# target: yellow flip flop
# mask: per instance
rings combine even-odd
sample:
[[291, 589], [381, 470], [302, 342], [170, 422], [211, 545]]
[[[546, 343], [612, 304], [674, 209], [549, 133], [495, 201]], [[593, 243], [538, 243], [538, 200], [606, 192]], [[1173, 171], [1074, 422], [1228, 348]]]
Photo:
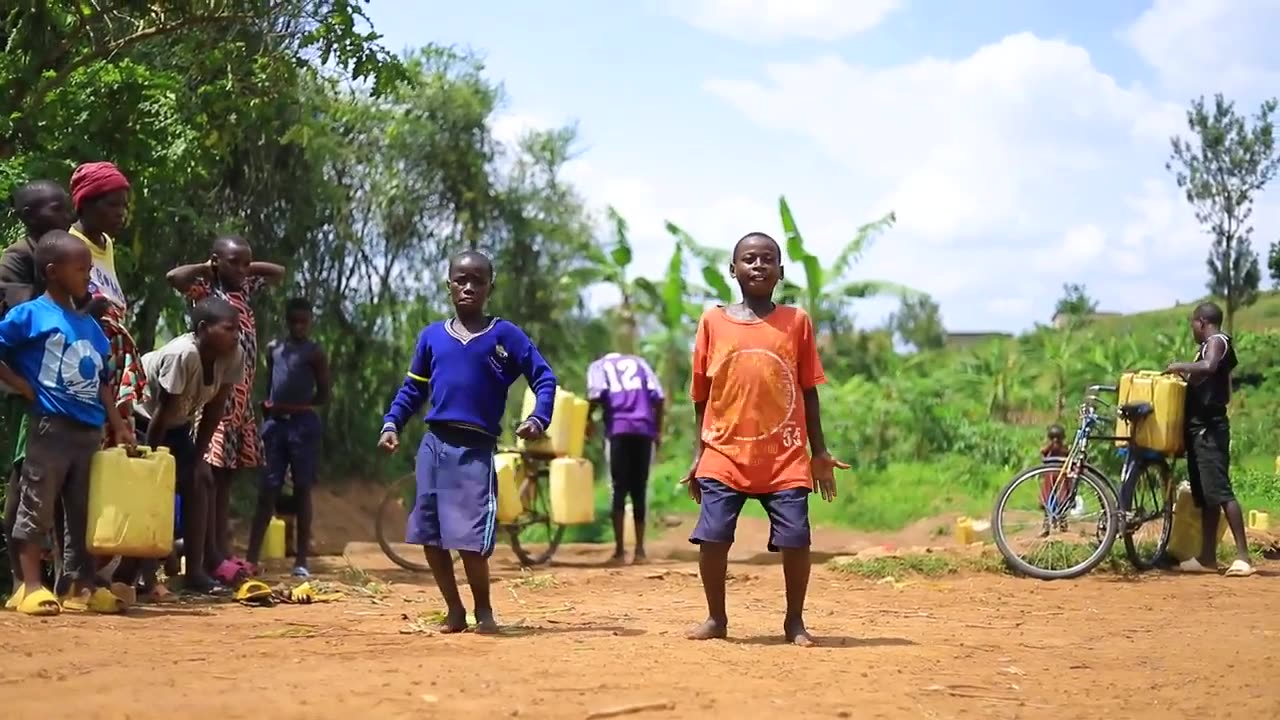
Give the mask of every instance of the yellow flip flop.
[[4, 605], [6, 611], [16, 611], [18, 608], [25, 594], [25, 585], [19, 583]]
[[22, 614], [30, 616], [43, 617], [55, 616], [61, 613], [61, 607], [53, 593], [46, 588], [42, 588], [24, 596], [17, 606], [17, 611]]
[[87, 612], [97, 614], [121, 614], [125, 608], [125, 603], [105, 588], [97, 588], [91, 591], [84, 590], [77, 594], [68, 596], [62, 601], [62, 606], [66, 611], [76, 613]]

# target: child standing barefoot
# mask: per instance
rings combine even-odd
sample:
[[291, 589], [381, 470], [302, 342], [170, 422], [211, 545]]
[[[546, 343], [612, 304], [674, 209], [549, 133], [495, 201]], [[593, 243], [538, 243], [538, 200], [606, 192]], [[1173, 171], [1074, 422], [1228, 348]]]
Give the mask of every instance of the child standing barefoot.
[[496, 530], [497, 484], [493, 461], [509, 387], [521, 375], [525, 376], [537, 399], [534, 412], [517, 427], [516, 435], [529, 441], [541, 437], [550, 424], [557, 379], [529, 337], [513, 323], [484, 314], [484, 306], [493, 284], [493, 267], [488, 256], [469, 250], [450, 260], [448, 283], [456, 316], [430, 325], [420, 334], [407, 377], [386, 415], [378, 447], [390, 453], [399, 447], [399, 433], [430, 396], [431, 408], [426, 419], [430, 430], [424, 437], [416, 459], [417, 499], [408, 521], [407, 542], [422, 546], [448, 611], [441, 631], [455, 633], [467, 629], [466, 613], [455, 578], [450, 551], [458, 551], [475, 601], [476, 632], [494, 633], [499, 629], [491, 606], [488, 560], [494, 549]]
[[787, 605], [783, 628], [786, 641], [803, 647], [815, 644], [802, 619], [810, 571], [810, 529], [807, 500], [815, 485], [827, 502], [835, 498], [834, 468], [849, 468], [828, 453], [821, 424], [817, 386], [825, 382], [810, 318], [801, 308], [773, 304], [772, 293], [783, 274], [778, 243], [766, 234], [752, 233], [741, 239], [734, 248], [730, 271], [742, 290], [743, 302], [706, 311], [699, 322], [693, 358], [692, 396], [699, 429], [693, 465], [685, 480], [691, 495], [701, 505], [698, 522], [689, 541], [700, 546], [700, 573], [708, 605], [709, 619], [689, 632], [689, 638], [701, 640], [727, 637], [728, 620], [725, 599], [727, 561], [740, 512], [748, 498], [760, 501], [770, 519], [769, 551], [782, 551]]

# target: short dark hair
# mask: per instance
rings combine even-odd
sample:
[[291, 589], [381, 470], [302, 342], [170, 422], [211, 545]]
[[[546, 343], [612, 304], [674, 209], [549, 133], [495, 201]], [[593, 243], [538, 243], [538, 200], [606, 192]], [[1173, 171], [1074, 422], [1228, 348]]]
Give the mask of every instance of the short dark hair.
[[52, 230], [41, 236], [37, 243], [34, 255], [34, 260], [37, 270], [44, 278], [47, 266], [61, 263], [70, 251], [83, 245], [83, 241], [64, 230]]
[[304, 312], [308, 314], [313, 314], [313, 307], [311, 303], [307, 298], [295, 297], [286, 301], [285, 308], [285, 312], [286, 316], [299, 312]]
[[1064, 427], [1056, 423], [1049, 426], [1047, 432], [1048, 437], [1052, 438], [1055, 437], [1065, 437], [1065, 432]]
[[468, 249], [455, 254], [450, 258], [449, 267], [451, 272], [454, 265], [464, 260], [472, 260], [483, 263], [488, 269], [491, 282], [495, 275], [493, 263], [489, 256], [482, 252], [474, 249]]
[[209, 296], [195, 303], [190, 312], [191, 328], [195, 332], [201, 324], [210, 324], [220, 322], [237, 322], [239, 318], [239, 312], [234, 305], [222, 298], [214, 296]]
[[237, 235], [221, 235], [214, 239], [212, 246], [212, 252], [217, 253], [224, 252], [232, 247], [251, 248], [250, 244], [243, 238]]
[[16, 214], [20, 214], [22, 210], [43, 195], [53, 193], [65, 195], [67, 191], [58, 183], [52, 180], [42, 179], [29, 182], [15, 189], [10, 199], [12, 209]]
[[780, 263], [782, 259], [782, 253], [780, 245], [774, 238], [766, 233], [757, 231], [748, 233], [739, 239], [734, 245], [731, 257], [731, 262], [736, 261], [741, 245], [747, 241], [753, 239], [762, 239], [767, 240], [772, 243], [777, 254]]
[[1220, 306], [1213, 302], [1204, 302], [1196, 307], [1192, 315], [1193, 319], [1215, 326], [1221, 326], [1224, 319], [1224, 314]]

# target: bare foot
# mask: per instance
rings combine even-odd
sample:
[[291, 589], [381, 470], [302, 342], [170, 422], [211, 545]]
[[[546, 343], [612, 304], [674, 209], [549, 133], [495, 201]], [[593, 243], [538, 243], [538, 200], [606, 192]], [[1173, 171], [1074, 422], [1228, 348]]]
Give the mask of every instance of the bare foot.
[[625, 553], [620, 549], [615, 552], [615, 554], [608, 560], [608, 565], [613, 566], [618, 566], [625, 563]]
[[699, 640], [724, 639], [727, 637], [727, 620], [708, 619], [707, 621], [693, 628], [686, 633], [686, 639]]
[[643, 548], [637, 547], [634, 553], [633, 560], [633, 564], [640, 565], [647, 563], [647, 556]]
[[492, 610], [484, 611], [477, 609], [475, 614], [476, 618], [475, 632], [478, 634], [497, 634], [501, 631]]
[[809, 633], [806, 628], [802, 619], [784, 622], [784, 632], [787, 642], [799, 647], [813, 647], [817, 644], [815, 639]]
[[466, 614], [465, 609], [448, 611], [444, 620], [438, 627], [439, 632], [446, 634], [452, 634], [464, 632], [467, 628]]

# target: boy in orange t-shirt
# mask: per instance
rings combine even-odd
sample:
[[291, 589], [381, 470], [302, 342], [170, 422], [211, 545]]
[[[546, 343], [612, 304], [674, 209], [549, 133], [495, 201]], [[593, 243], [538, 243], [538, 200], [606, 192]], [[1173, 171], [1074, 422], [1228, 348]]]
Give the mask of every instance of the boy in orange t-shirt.
[[789, 642], [806, 647], [815, 643], [804, 625], [803, 612], [810, 571], [810, 532], [807, 497], [816, 487], [827, 502], [835, 498], [834, 468], [849, 468], [828, 454], [821, 425], [817, 386], [825, 382], [810, 318], [801, 308], [773, 304], [772, 293], [783, 274], [779, 244], [764, 233], [752, 233], [737, 241], [729, 270], [741, 287], [743, 302], [706, 311], [700, 320], [693, 357], [692, 395], [699, 429], [693, 465], [684, 481], [701, 511], [690, 541], [700, 546], [700, 570], [710, 617], [688, 633], [691, 639], [726, 638], [725, 586], [728, 552], [734, 540], [737, 519], [748, 498], [761, 502], [771, 522], [768, 550], [782, 552], [787, 600], [784, 634]]

